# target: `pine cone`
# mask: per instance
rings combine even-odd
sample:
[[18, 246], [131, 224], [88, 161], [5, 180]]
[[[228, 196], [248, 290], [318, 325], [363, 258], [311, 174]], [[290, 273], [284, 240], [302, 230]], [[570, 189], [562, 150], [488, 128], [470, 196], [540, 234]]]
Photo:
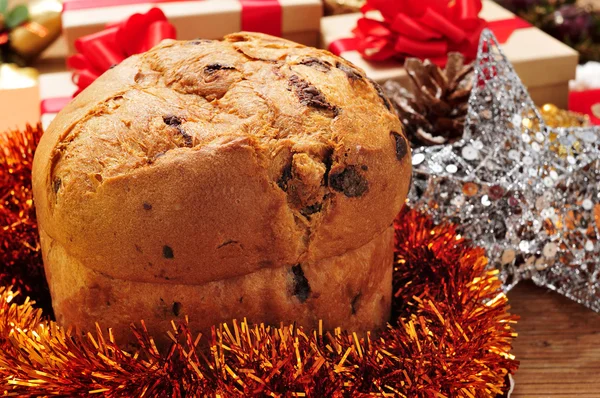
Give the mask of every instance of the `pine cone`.
[[415, 58], [408, 58], [405, 63], [405, 67], [412, 82], [412, 90], [408, 90], [396, 82], [389, 81], [383, 86], [387, 94], [393, 101], [413, 147], [437, 145], [450, 143], [462, 137], [466, 117], [468, 109], [468, 101], [473, 84], [473, 64], [464, 65], [464, 56], [459, 53], [449, 53], [447, 65], [444, 71], [427, 59], [423, 62]]

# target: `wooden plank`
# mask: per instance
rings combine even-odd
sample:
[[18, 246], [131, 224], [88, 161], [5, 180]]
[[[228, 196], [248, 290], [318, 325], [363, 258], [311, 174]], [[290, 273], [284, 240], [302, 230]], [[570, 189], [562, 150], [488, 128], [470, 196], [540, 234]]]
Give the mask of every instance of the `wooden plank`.
[[525, 282], [509, 293], [512, 312], [522, 317], [516, 327], [518, 333], [513, 352], [522, 363], [515, 377], [516, 385], [513, 398], [544, 398], [600, 397], [600, 315], [562, 296]]

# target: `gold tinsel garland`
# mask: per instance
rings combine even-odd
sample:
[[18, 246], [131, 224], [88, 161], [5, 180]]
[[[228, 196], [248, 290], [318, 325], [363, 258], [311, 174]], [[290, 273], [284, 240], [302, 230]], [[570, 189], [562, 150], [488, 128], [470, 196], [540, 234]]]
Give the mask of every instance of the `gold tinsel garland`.
[[[107, 397], [260, 396], [311, 396], [489, 397], [503, 394], [507, 374], [515, 373], [518, 363], [510, 353], [512, 341], [516, 335], [511, 327], [517, 318], [509, 314], [507, 298], [501, 291], [496, 271], [488, 269], [483, 249], [473, 247], [450, 225], [434, 225], [430, 217], [406, 208], [395, 221], [396, 235], [392, 323], [385, 330], [361, 337], [349, 331], [307, 330], [294, 325], [266, 326], [234, 321], [213, 327], [212, 336], [194, 336], [183, 321], [167, 333], [173, 342], [168, 352], [159, 352], [142, 322], [131, 327], [140, 349], [133, 353], [116, 344], [111, 333], [98, 326], [95, 331], [84, 332], [62, 328], [46, 318], [30, 299], [18, 300], [23, 295], [7, 286], [0, 287], [0, 393], [9, 396], [78, 396], [90, 394]], [[30, 221], [28, 234], [3, 237], [5, 246], [19, 247], [20, 239], [34, 239], [28, 245], [37, 250], [18, 252], [20, 263], [40, 261], [35, 223]], [[30, 164], [37, 140], [18, 141], [24, 132], [11, 132], [3, 139], [14, 144], [8, 151], [20, 162]], [[31, 217], [30, 198], [21, 197], [11, 209], [20, 217]], [[18, 190], [30, 192], [28, 176], [21, 187], [14, 184], [3, 199], [4, 203]], [[0, 264], [1, 272], [11, 272], [10, 265]], [[27, 284], [23, 273], [19, 276], [22, 290]], [[0, 173], [6, 173], [7, 162], [0, 162]]]

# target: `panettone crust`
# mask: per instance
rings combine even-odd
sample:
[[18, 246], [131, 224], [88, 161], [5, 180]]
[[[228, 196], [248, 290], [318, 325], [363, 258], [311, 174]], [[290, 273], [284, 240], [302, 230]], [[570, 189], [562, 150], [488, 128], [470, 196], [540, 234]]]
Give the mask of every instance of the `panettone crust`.
[[393, 228], [390, 227], [366, 245], [339, 256], [318, 261], [275, 268], [267, 268], [242, 276], [215, 281], [200, 285], [133, 282], [111, 278], [84, 266], [61, 246], [42, 232], [44, 259], [52, 264], [50, 283], [54, 309], [58, 322], [66, 326], [76, 325], [85, 330], [95, 330], [95, 322], [100, 322], [103, 328], [111, 328], [120, 342], [131, 341], [130, 324], [142, 320], [160, 345], [165, 346], [169, 342], [165, 332], [171, 329], [171, 320], [181, 320], [188, 316], [192, 330], [210, 336], [212, 326], [235, 319], [274, 325], [285, 323], [316, 327], [321, 319], [326, 330], [341, 326], [352, 331], [374, 331], [383, 326], [390, 316], [392, 292]]
[[61, 111], [42, 138], [35, 157], [33, 175], [35, 201], [41, 234], [63, 250], [69, 261], [46, 258], [46, 270], [53, 293], [60, 295], [53, 274], [61, 267], [123, 281], [162, 286], [194, 286], [298, 264], [311, 264], [348, 253], [368, 244], [386, 231], [405, 200], [411, 175], [410, 152], [399, 121], [379, 87], [364, 76], [364, 72], [330, 53], [262, 34], [240, 33], [226, 36], [223, 41], [165, 41], [147, 53], [129, 58], [105, 73]]

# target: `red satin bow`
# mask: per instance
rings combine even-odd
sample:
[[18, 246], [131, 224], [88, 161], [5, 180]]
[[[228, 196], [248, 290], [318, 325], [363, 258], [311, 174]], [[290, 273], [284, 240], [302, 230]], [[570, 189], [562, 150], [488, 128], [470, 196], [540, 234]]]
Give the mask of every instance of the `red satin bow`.
[[378, 61], [409, 56], [431, 59], [442, 63], [449, 51], [459, 51], [469, 58], [475, 58], [479, 37], [487, 22], [477, 16], [482, 8], [482, 0], [368, 0], [362, 12], [374, 9], [379, 10], [385, 20], [380, 21], [364, 17], [359, 20], [357, 26], [353, 31], [357, 39], [357, 49], [366, 59]]
[[69, 57], [67, 61], [67, 67], [74, 69], [73, 80], [78, 87], [74, 97], [78, 94], [108, 69], [132, 55], [147, 51], [165, 39], [176, 39], [176, 28], [168, 22], [163, 12], [158, 8], [153, 8], [144, 14], [134, 14], [126, 20], [120, 23], [108, 25], [105, 30], [79, 38], [74, 44], [79, 53]]

